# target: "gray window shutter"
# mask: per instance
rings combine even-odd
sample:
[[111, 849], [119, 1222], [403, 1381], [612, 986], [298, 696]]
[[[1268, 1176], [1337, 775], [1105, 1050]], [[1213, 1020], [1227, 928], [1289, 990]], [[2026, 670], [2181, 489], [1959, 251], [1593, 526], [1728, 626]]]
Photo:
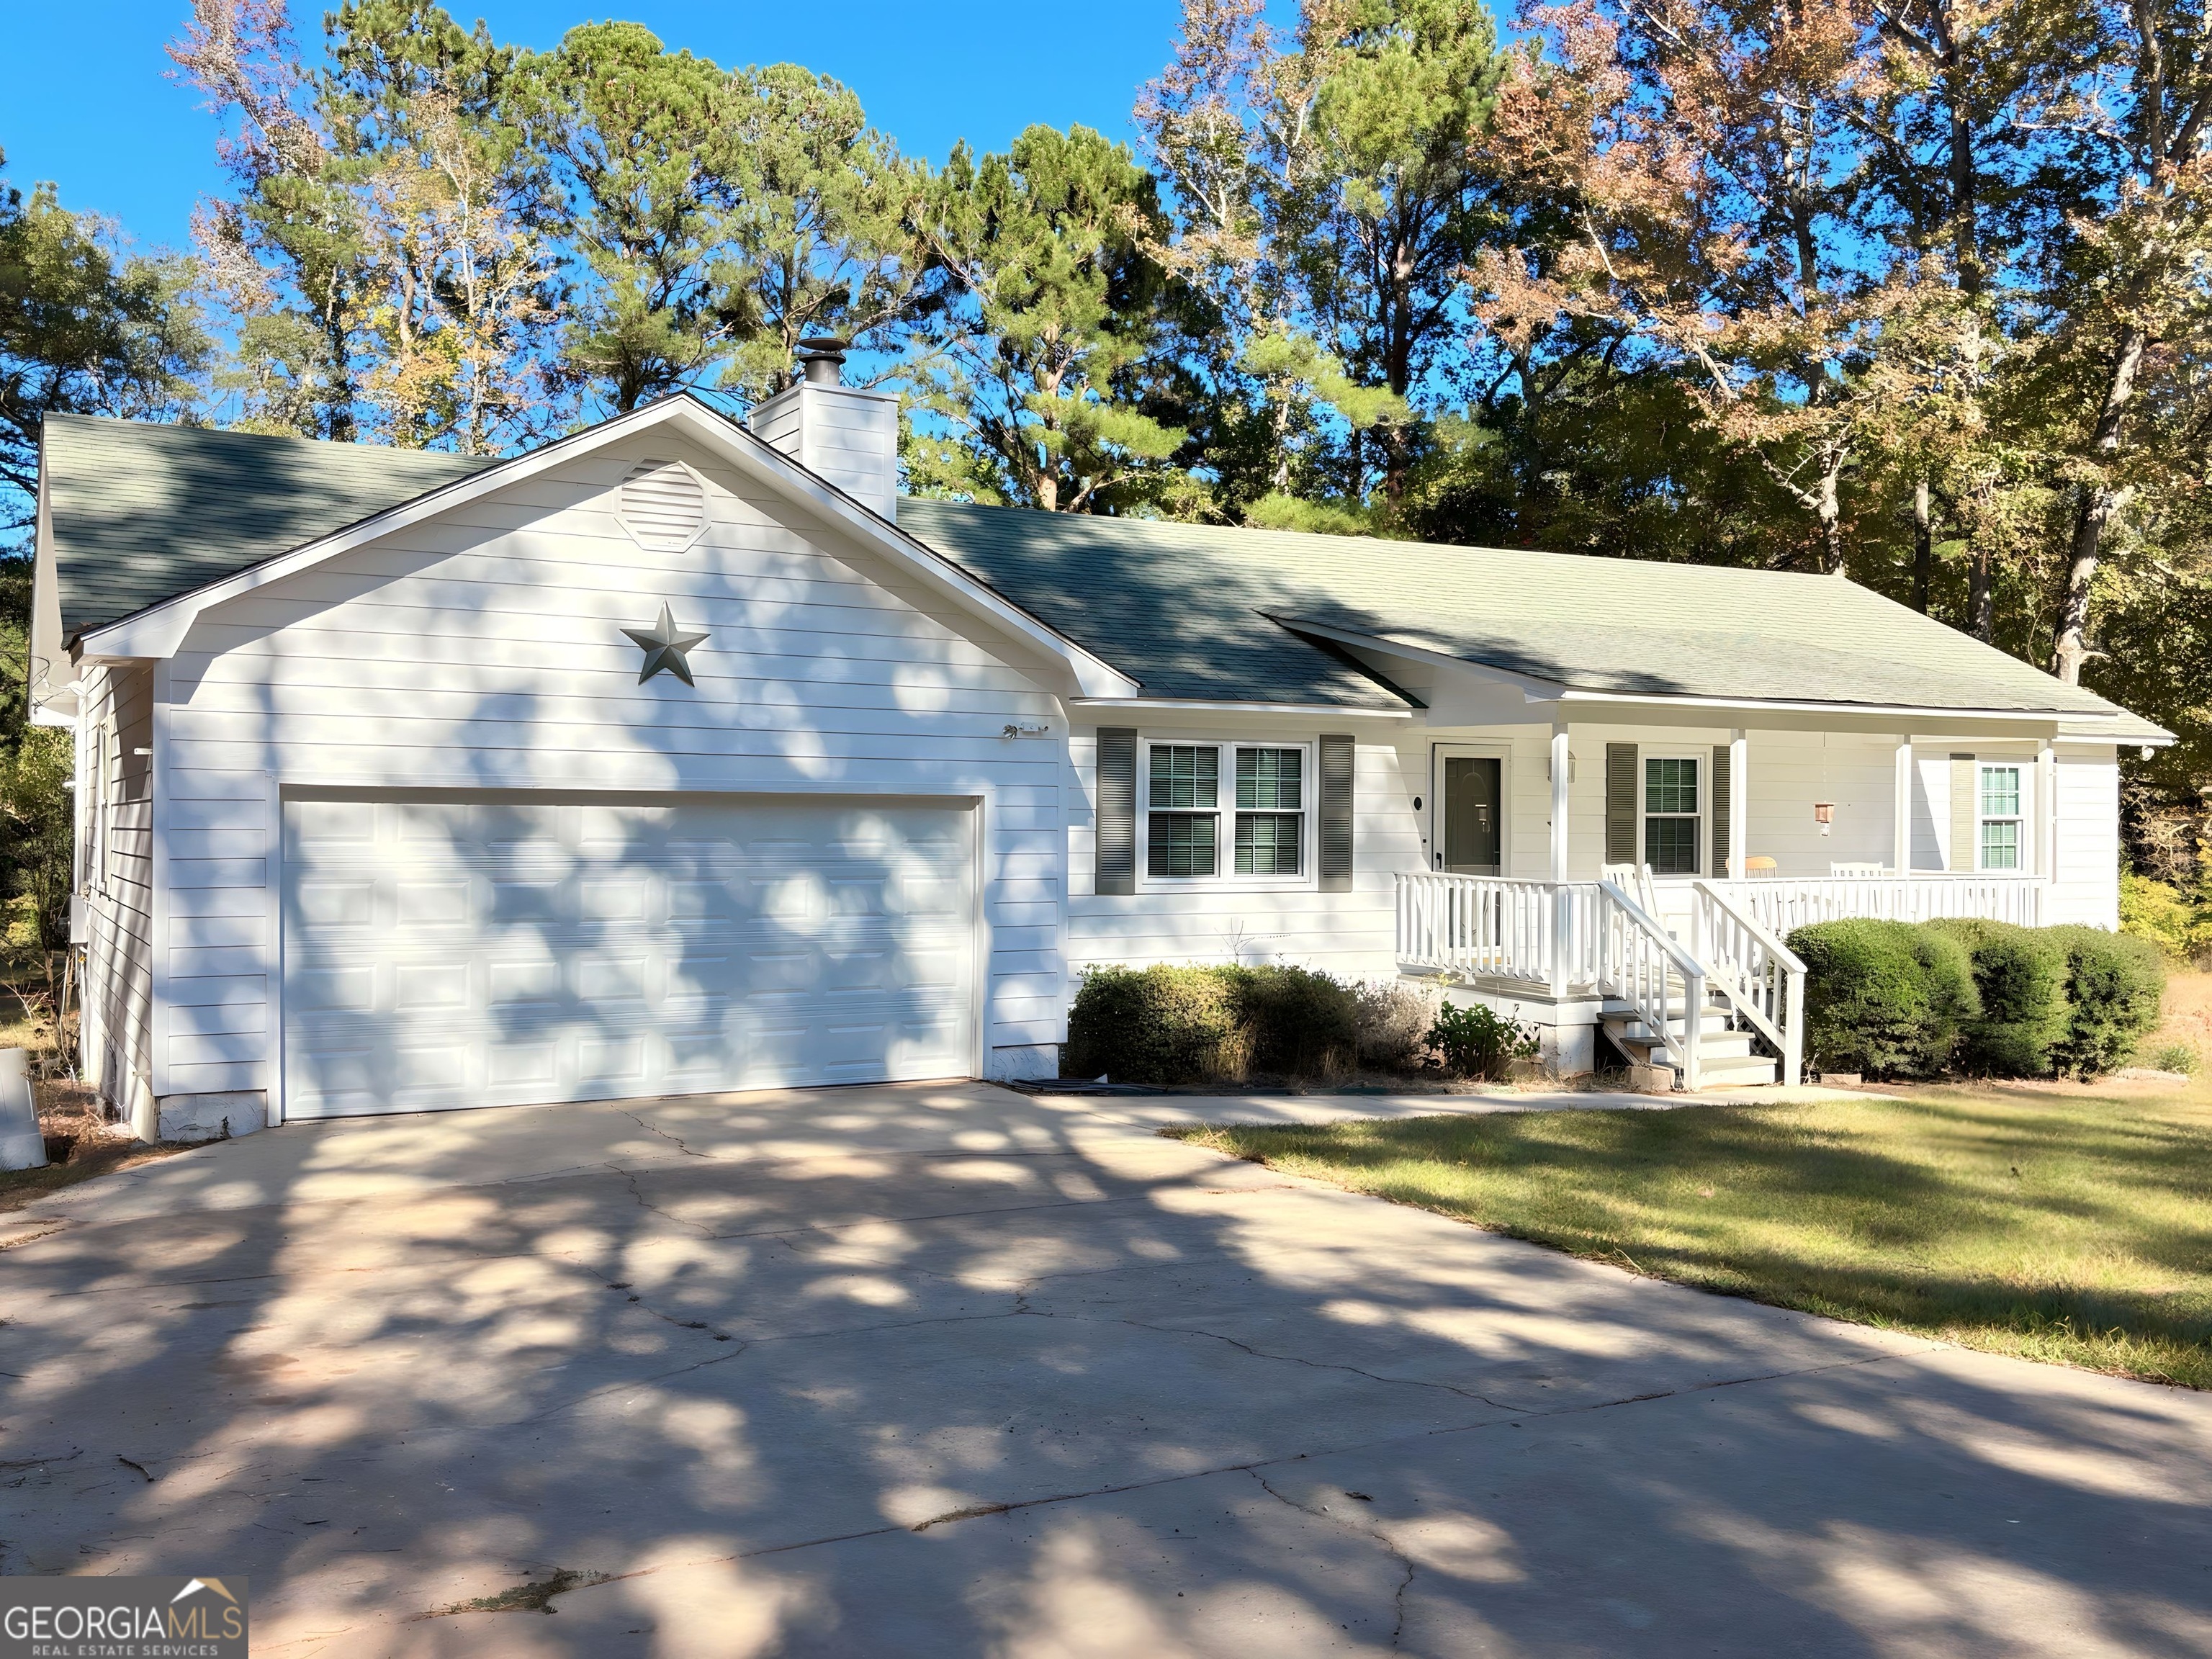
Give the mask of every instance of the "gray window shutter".
[[1616, 864], [1641, 862], [1638, 844], [1638, 744], [1609, 743], [1606, 746], [1606, 862]]
[[1972, 872], [1978, 867], [1978, 767], [1977, 755], [1954, 752], [1950, 755], [1951, 791], [1951, 854], [1947, 868], [1955, 872]]
[[1733, 850], [1729, 843], [1732, 777], [1731, 769], [1731, 750], [1729, 744], [1713, 745], [1710, 806], [1712, 825], [1709, 839], [1711, 850], [1710, 873], [1714, 879], [1725, 879], [1728, 875], [1728, 862]]
[[1134, 866], [1137, 732], [1133, 728], [1100, 728], [1097, 732], [1095, 828], [1095, 892], [1100, 895], [1132, 895], [1134, 890]]
[[1322, 734], [1319, 739], [1319, 873], [1322, 891], [1348, 891], [1353, 887], [1355, 739], [1347, 734]]

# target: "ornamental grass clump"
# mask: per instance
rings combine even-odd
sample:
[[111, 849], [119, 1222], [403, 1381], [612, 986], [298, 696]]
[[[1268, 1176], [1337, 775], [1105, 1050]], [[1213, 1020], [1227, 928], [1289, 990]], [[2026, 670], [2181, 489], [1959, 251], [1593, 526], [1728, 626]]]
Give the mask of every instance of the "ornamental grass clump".
[[1812, 924], [1792, 932], [1787, 944], [1808, 965], [1805, 1010], [1808, 1056], [1817, 1069], [1886, 1077], [1938, 1075], [1952, 1064], [1965, 1025], [1981, 1013], [1968, 952], [1956, 939], [1927, 927], [1902, 922], [1854, 920]]

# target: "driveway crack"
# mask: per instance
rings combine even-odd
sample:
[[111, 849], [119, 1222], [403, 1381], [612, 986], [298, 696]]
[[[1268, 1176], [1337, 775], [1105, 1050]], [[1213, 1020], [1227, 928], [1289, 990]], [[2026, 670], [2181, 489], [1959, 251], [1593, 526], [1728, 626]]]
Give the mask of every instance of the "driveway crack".
[[624, 1111], [621, 1114], [637, 1124], [643, 1130], [669, 1142], [686, 1156], [712, 1161], [708, 1154], [690, 1148], [684, 1139], [647, 1121], [635, 1113]]
[[1349, 1529], [1376, 1544], [1399, 1565], [1402, 1575], [1394, 1592], [1394, 1623], [1389, 1645], [1393, 1652], [1400, 1650], [1405, 1621], [1405, 1598], [1418, 1571], [1413, 1559], [1373, 1521], [1360, 1524], [1338, 1516], [1325, 1506], [1318, 1508], [1298, 1502], [1272, 1485], [1257, 1465], [1246, 1470], [1269, 1496], [1300, 1512]]
[[1296, 1364], [1316, 1370], [1343, 1372], [1388, 1385], [1413, 1387], [1447, 1392], [1511, 1415], [1528, 1414], [1524, 1409], [1504, 1405], [1480, 1393], [1442, 1382], [1390, 1376], [1346, 1364], [1313, 1360], [1297, 1355], [1267, 1351], [1235, 1338], [1199, 1327], [1164, 1327], [1127, 1317], [1051, 1312], [1020, 1307], [1016, 1310], [1036, 1316], [1085, 1322], [1115, 1323], [1164, 1334], [1200, 1337], [1226, 1344], [1255, 1358]]

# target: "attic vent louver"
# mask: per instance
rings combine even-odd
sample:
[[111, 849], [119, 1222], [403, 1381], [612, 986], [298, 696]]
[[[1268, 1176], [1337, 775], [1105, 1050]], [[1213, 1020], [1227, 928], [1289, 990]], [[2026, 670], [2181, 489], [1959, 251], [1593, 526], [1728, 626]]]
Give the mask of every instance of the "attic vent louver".
[[634, 467], [621, 486], [619, 515], [625, 530], [643, 547], [654, 551], [680, 551], [690, 547], [704, 531], [706, 521], [705, 490], [698, 477], [678, 462], [647, 460]]

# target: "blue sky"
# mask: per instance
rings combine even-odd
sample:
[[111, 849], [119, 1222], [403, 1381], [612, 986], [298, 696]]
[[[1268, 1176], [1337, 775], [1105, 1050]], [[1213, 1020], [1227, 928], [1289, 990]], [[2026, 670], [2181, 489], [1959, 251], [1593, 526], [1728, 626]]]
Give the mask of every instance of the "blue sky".
[[[998, 149], [1030, 122], [1082, 123], [1127, 140], [1135, 88], [1167, 59], [1179, 11], [1176, 0], [1113, 0], [1111, 4], [1072, 5], [1012, 0], [944, 0], [934, 6], [884, 1], [637, 0], [607, 12], [514, 0], [476, 7], [448, 4], [465, 25], [482, 15], [498, 40], [542, 49], [554, 44], [567, 27], [597, 14], [642, 21], [667, 43], [728, 64], [795, 61], [851, 84], [874, 122], [909, 153], [940, 161], [957, 137]], [[193, 202], [223, 187], [214, 152], [216, 125], [191, 92], [165, 78], [164, 46], [188, 16], [188, 0], [27, 0], [9, 6], [6, 50], [0, 52], [0, 143], [12, 182], [54, 179], [67, 206], [116, 217], [139, 246], [185, 245]], [[293, 0], [304, 44], [320, 34], [321, 0]]]

